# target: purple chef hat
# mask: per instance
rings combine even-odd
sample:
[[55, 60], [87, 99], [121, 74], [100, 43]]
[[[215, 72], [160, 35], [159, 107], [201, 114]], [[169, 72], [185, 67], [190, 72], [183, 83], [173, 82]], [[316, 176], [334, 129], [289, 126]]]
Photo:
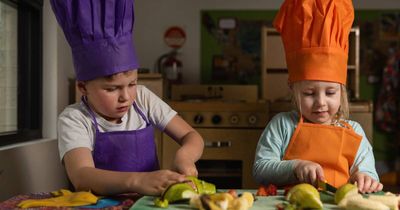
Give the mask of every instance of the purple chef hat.
[[77, 80], [81, 81], [85, 81], [133, 69], [137, 69], [139, 65], [137, 59], [132, 40], [132, 34], [134, 18], [134, 11], [133, 0], [50, 0], [51, 4], [57, 20], [64, 32], [66, 39], [71, 47]]

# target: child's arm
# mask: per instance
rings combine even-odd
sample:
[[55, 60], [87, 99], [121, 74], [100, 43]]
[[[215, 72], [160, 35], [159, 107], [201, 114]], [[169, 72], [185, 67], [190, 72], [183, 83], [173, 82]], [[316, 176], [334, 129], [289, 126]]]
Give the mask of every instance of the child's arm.
[[193, 129], [190, 125], [183, 120], [180, 116], [176, 115], [171, 120], [167, 125], [164, 131], [167, 135], [174, 139], [181, 147], [177, 151], [175, 155], [174, 164], [175, 170], [180, 173], [187, 175], [192, 175], [197, 176], [198, 174], [195, 164], [196, 161], [200, 159], [204, 148], [204, 143], [202, 138], [198, 132]]
[[375, 192], [383, 189], [383, 185], [379, 182], [379, 178], [375, 168], [375, 161], [373, 152], [372, 147], [367, 138], [362, 128], [358, 123], [354, 123], [353, 128], [357, 133], [363, 137], [353, 164], [350, 170], [350, 182], [355, 183], [353, 182], [358, 182], [359, 191], [364, 193], [365, 192]]
[[269, 123], [261, 136], [256, 150], [255, 159], [253, 167], [253, 176], [258, 183], [267, 184], [273, 184], [281, 186], [291, 184], [298, 182], [297, 178], [295, 177], [294, 170], [296, 160], [282, 160], [287, 147], [295, 125], [291, 117], [290, 113], [280, 113], [273, 118]]
[[97, 194], [104, 195], [111, 195], [123, 193], [135, 192], [146, 195], [160, 195], [165, 189], [169, 185], [177, 182], [181, 182], [185, 180], [185, 176], [169, 170], [160, 170], [152, 172], [119, 172], [99, 169], [95, 168], [91, 152], [88, 148], [81, 147], [71, 150], [65, 154], [63, 159], [68, 176], [77, 191], [86, 190], [90, 190]]

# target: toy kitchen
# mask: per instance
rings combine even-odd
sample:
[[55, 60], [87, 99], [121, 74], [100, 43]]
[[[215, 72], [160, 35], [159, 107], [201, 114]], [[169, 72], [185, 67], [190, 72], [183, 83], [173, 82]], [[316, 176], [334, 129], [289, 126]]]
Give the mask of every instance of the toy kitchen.
[[[261, 85], [208, 85], [204, 84], [200, 85], [172, 85], [171, 90], [171, 98], [168, 103], [177, 111], [179, 115], [201, 134], [205, 142], [205, 147], [202, 158], [197, 163], [200, 178], [215, 183], [220, 188], [253, 188], [258, 187], [252, 177], [252, 168], [256, 147], [260, 136], [271, 117], [278, 112], [288, 111], [293, 108], [289, 96], [289, 89], [287, 85], [287, 72], [284, 51], [280, 36], [273, 28], [263, 26], [261, 40]], [[350, 117], [361, 124], [369, 140], [372, 141], [372, 103], [368, 101], [359, 101], [359, 28], [352, 28], [350, 36], [350, 42], [348, 72], [348, 88], [350, 92]], [[164, 134], [162, 138], [161, 164], [163, 168], [167, 168], [171, 165], [174, 153], [179, 146]]]
[[[257, 86], [253, 85], [176, 85], [172, 87], [172, 99], [169, 103], [178, 113], [178, 114], [202, 135], [205, 143], [205, 147], [202, 158], [196, 163], [198, 168], [200, 178], [215, 183], [222, 188], [254, 188], [257, 186], [252, 179], [252, 168], [256, 146], [259, 138], [269, 119], [268, 112], [268, 103], [258, 100]], [[162, 146], [162, 166], [168, 168], [172, 162], [174, 154], [179, 145], [165, 135], [163, 135]]]

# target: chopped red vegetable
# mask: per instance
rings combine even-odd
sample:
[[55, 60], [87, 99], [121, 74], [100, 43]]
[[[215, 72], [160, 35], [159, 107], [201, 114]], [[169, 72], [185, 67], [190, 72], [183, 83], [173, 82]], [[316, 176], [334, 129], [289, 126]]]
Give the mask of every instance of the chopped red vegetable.
[[260, 185], [256, 194], [258, 196], [273, 196], [277, 195], [277, 187], [275, 185], [271, 184], [267, 185], [269, 186], [261, 185]]

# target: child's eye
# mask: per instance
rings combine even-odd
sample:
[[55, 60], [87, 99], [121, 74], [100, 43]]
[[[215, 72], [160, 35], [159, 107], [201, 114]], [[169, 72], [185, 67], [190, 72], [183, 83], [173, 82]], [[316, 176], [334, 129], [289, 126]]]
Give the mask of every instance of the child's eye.
[[130, 82], [129, 87], [133, 87], [137, 85], [136, 83], [131, 83]]
[[110, 92], [114, 91], [118, 88], [114, 87], [108, 87], [110, 88], [106, 88], [104, 89], [108, 92]]
[[326, 95], [335, 95], [337, 93], [334, 91], [330, 91], [326, 92]]
[[303, 95], [307, 96], [311, 96], [315, 93], [311, 92], [303, 92]]

